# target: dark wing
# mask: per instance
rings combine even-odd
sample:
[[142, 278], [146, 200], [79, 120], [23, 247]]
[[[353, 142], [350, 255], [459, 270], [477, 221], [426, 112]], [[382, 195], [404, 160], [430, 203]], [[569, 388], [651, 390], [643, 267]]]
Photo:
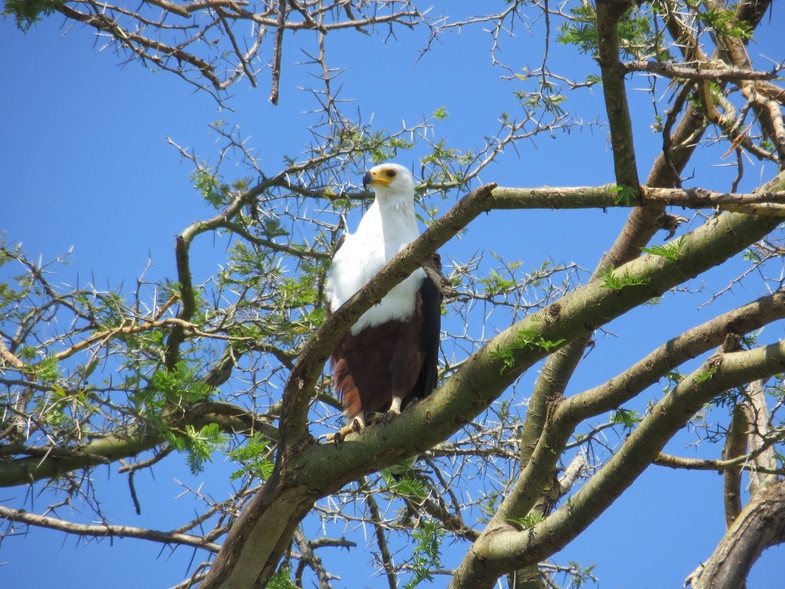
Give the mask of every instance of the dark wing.
[[[437, 385], [438, 371], [438, 359], [441, 324], [441, 309], [442, 295], [439, 285], [435, 284], [429, 275], [426, 276], [421, 285], [419, 292], [422, 304], [422, 321], [420, 337], [421, 346], [424, 353], [424, 361], [416, 384], [412, 392], [411, 397], [423, 399], [428, 396]], [[434, 254], [434, 265], [441, 275], [441, 264], [439, 254]]]

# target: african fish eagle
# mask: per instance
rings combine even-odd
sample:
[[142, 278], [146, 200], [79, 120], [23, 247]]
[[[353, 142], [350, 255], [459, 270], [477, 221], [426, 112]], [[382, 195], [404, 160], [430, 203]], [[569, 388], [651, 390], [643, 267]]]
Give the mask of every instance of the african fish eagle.
[[[425, 398], [435, 387], [437, 380], [437, 361], [440, 332], [441, 291], [421, 267], [393, 288], [381, 301], [364, 313], [341, 340], [331, 356], [334, 384], [343, 405], [348, 424], [355, 428], [365, 427], [365, 414], [389, 411], [398, 415], [412, 400]], [[414, 209], [414, 182], [410, 170], [400, 165], [388, 163], [371, 168], [362, 179], [364, 187], [373, 187], [375, 200], [362, 217], [355, 233], [346, 233], [338, 243], [327, 278], [326, 293], [328, 313], [336, 310], [365, 285], [396, 254], [419, 235]], [[434, 264], [441, 270], [438, 254], [434, 254]]]

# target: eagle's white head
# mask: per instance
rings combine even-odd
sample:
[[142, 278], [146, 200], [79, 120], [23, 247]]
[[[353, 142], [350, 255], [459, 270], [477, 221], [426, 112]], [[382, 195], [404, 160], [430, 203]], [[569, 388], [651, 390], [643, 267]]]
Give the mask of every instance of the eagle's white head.
[[407, 168], [399, 164], [385, 163], [372, 168], [363, 176], [363, 184], [365, 188], [372, 187], [378, 199], [383, 203], [398, 201], [403, 199], [413, 200], [415, 188], [413, 177]]

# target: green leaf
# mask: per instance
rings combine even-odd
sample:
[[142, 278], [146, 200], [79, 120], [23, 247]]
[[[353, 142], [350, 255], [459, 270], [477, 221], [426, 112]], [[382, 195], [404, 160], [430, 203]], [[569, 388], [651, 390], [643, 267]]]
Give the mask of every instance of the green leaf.
[[695, 378], [695, 382], [699, 384], [707, 381], [711, 379], [717, 372], [717, 367], [713, 365], [706, 370], [700, 373], [696, 374]]
[[627, 271], [621, 272], [623, 273], [616, 272], [614, 268], [610, 267], [600, 274], [600, 279], [605, 287], [613, 290], [618, 291], [630, 286], [637, 286], [645, 284], [645, 279], [638, 277], [630, 276]]
[[537, 524], [544, 520], [543, 514], [536, 512], [528, 514], [522, 518], [512, 519], [508, 519], [509, 522], [518, 526], [524, 530], [533, 528]]
[[62, 0], [5, 0], [4, 7], [2, 14], [5, 16], [15, 16], [17, 27], [24, 32], [28, 32], [32, 25], [41, 20], [42, 15], [47, 16], [51, 15], [57, 8], [66, 3]]
[[637, 411], [619, 408], [611, 413], [610, 419], [612, 423], [623, 426], [626, 429], [631, 430], [643, 419]]
[[480, 279], [479, 282], [485, 286], [484, 294], [488, 296], [492, 296], [505, 293], [517, 286], [515, 281], [502, 276], [495, 270], [491, 270], [488, 277]]
[[231, 191], [227, 185], [219, 180], [218, 175], [211, 172], [205, 167], [200, 167], [190, 175], [191, 179], [194, 184], [194, 188], [199, 192], [206, 201], [216, 208], [219, 208], [226, 205], [231, 199], [230, 195]]
[[638, 193], [638, 191], [636, 187], [624, 185], [614, 186], [610, 191], [618, 193], [614, 201], [616, 205], [622, 203], [626, 206], [630, 206]]
[[678, 240], [664, 245], [656, 245], [649, 247], [642, 247], [641, 251], [648, 254], [663, 257], [671, 261], [678, 261], [685, 243], [685, 237], [681, 236]]
[[226, 445], [229, 437], [221, 431], [218, 423], [210, 423], [197, 430], [192, 425], [185, 425], [185, 435], [173, 439], [177, 441], [173, 445], [179, 450], [187, 452], [187, 462], [192, 473], [196, 474], [203, 471], [205, 462], [212, 462], [212, 454]]
[[[618, 21], [618, 31], [620, 43], [620, 48], [626, 55], [635, 59], [655, 59], [662, 61], [672, 59], [663, 46], [663, 33], [653, 26], [653, 13], [642, 7], [638, 8], [633, 7], [624, 14]], [[595, 54], [598, 50], [596, 20], [596, 12], [594, 6], [587, 2], [580, 6], [568, 9], [571, 17], [560, 24], [556, 41], [561, 44], [574, 45], [581, 54]]]
[[263, 438], [261, 433], [256, 432], [246, 440], [242, 446], [228, 452], [227, 455], [233, 460], [241, 464], [242, 468], [236, 471], [230, 476], [230, 480], [234, 481], [247, 475], [253, 476], [260, 480], [266, 480], [272, 474], [274, 467], [274, 463], [267, 458], [268, 452], [269, 440]]
[[186, 361], [181, 361], [171, 370], [160, 369], [155, 372], [150, 380], [149, 391], [160, 396], [168, 402], [178, 404], [184, 403], [186, 404], [207, 399], [215, 392], [214, 388], [204, 382], [197, 374], [198, 366], [189, 365]]
[[761, 262], [763, 259], [763, 257], [759, 250], [751, 248], [747, 248], [742, 255], [742, 258], [746, 261], [757, 263]]
[[534, 328], [518, 331], [516, 342], [506, 348], [497, 347], [496, 350], [491, 351], [491, 357], [502, 361], [503, 365], [501, 371], [513, 367], [515, 362], [514, 352], [520, 350], [527, 348], [537, 348], [549, 353], [563, 344], [566, 340], [563, 338], [556, 340], [548, 340], [539, 335]]
[[27, 367], [27, 370], [31, 371], [35, 376], [38, 379], [45, 382], [54, 382], [60, 378], [60, 372], [58, 366], [58, 361], [56, 357], [52, 356], [49, 356], [37, 364]]
[[282, 565], [280, 569], [273, 575], [271, 577], [267, 584], [267, 589], [299, 589], [298, 586], [291, 582], [291, 566], [286, 566]]
[[424, 520], [418, 529], [412, 532], [412, 538], [417, 542], [410, 563], [413, 576], [404, 586], [405, 589], [413, 589], [423, 581], [434, 581], [430, 570], [441, 569], [440, 554], [441, 542], [444, 532], [439, 523], [431, 520]]
[[706, 11], [695, 11], [699, 18], [706, 24], [707, 28], [712, 29], [718, 34], [737, 38], [746, 41], [752, 38], [753, 28], [747, 21], [741, 20], [736, 17], [735, 10], [724, 9], [713, 6], [707, 6]]
[[435, 112], [434, 110], [433, 117], [436, 119], [442, 120], [447, 118], [449, 113], [448, 112], [446, 108], [447, 107], [439, 107]]
[[[404, 495], [421, 500], [427, 497], [429, 490], [428, 486], [420, 480], [406, 475], [411, 468], [411, 464], [404, 464], [388, 469], [382, 470], [382, 476], [389, 490], [400, 495]], [[401, 468], [403, 472], [395, 472]]]
[[559, 32], [556, 38], [557, 43], [568, 45], [572, 45], [578, 48], [578, 51], [583, 54], [594, 54], [597, 50], [596, 13], [594, 8], [591, 4], [587, 3], [581, 6], [569, 9], [572, 18], [562, 23], [559, 27]]

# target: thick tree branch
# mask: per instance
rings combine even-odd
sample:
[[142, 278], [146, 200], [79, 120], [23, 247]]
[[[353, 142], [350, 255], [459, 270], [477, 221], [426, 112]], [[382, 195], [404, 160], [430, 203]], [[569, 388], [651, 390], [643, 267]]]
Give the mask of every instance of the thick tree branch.
[[751, 568], [764, 549], [785, 542], [785, 482], [781, 481], [770, 485], [752, 498], [735, 521], [711, 557], [704, 565], [697, 579], [691, 579], [693, 589], [735, 589], [742, 586]]
[[[282, 518], [304, 517], [317, 498], [338, 490], [350, 480], [415, 455], [443, 440], [483, 410], [526, 369], [549, 352], [535, 345], [522, 344], [522, 335], [554, 341], [587, 333], [609, 320], [716, 264], [768, 233], [777, 223], [770, 219], [725, 213], [686, 236], [680, 260], [669, 260], [647, 255], [616, 272], [645, 278], [644, 284], [615, 292], [596, 281], [564, 297], [561, 301], [511, 327], [469, 358], [441, 388], [388, 425], [371, 427], [349, 436], [340, 444], [293, 444], [298, 438], [292, 436], [279, 453], [275, 473], [234, 526], [205, 583], [205, 587], [218, 587], [225, 583], [261, 582], [271, 574], [290, 537], [292, 528], [282, 525]], [[288, 420], [306, 410], [309, 397], [305, 384], [312, 385], [342, 328], [347, 329], [358, 316], [394, 284], [415, 269], [419, 262], [488, 205], [491, 187], [485, 196], [477, 192], [468, 203], [463, 201], [394, 259], [356, 298], [367, 297], [364, 307], [347, 303], [321, 327], [308, 343], [288, 385], [282, 410], [281, 441], [286, 427], [290, 436], [306, 426], [304, 421], [293, 430]], [[547, 460], [532, 460], [526, 468], [552, 469], [560, 442], [552, 440]], [[285, 510], [275, 499], [285, 495], [292, 498]], [[280, 533], [270, 536], [270, 529], [280, 529]], [[461, 212], [464, 205], [472, 212]]]
[[639, 197], [626, 199], [616, 185], [594, 187], [563, 187], [520, 188], [498, 187], [493, 192], [493, 209], [569, 209], [631, 207], [652, 208], [659, 211], [668, 206], [675, 206], [697, 210], [704, 209], [717, 209], [752, 214], [785, 217], [785, 192], [780, 191], [747, 193], [725, 193], [698, 188], [684, 189], [671, 189], [641, 186]]
[[[37, 480], [54, 478], [75, 471], [113, 462], [138, 455], [165, 442], [167, 437], [159, 430], [144, 423], [124, 428], [118, 428], [114, 433], [95, 438], [87, 443], [71, 450], [62, 450], [46, 447], [37, 450], [30, 448], [20, 448], [18, 454], [34, 455], [9, 461], [0, 461], [0, 488], [33, 483]], [[177, 413], [161, 417], [176, 432], [188, 425], [199, 427], [207, 423], [218, 423], [228, 431], [260, 431], [272, 440], [277, 439], [277, 430], [265, 418], [251, 415], [243, 409], [229, 403], [204, 401], [195, 403], [186, 409], [180, 409]]]
[[[91, 0], [72, 0], [43, 7], [91, 27], [105, 43], [154, 68], [173, 72], [221, 100], [228, 85], [245, 76], [255, 85], [261, 71], [270, 68], [272, 101], [282, 92], [286, 63], [305, 38], [320, 45], [317, 56], [301, 45], [318, 85], [309, 89], [318, 106], [307, 156], [273, 178], [265, 177], [255, 154], [234, 134], [217, 132], [229, 144], [220, 151], [218, 167], [238, 163], [263, 180], [245, 192], [246, 179], [231, 186], [193, 156], [181, 150], [220, 190], [207, 200], [230, 204], [212, 219], [188, 226], [176, 242], [178, 316], [139, 310], [160, 307], [158, 285], [139, 278], [135, 301], [125, 302], [123, 288], [97, 295], [91, 285], [60, 297], [35, 263], [14, 291], [3, 291], [2, 309], [14, 307], [0, 334], [0, 385], [8, 387], [0, 427], [0, 480], [19, 485], [50, 476], [64, 503], [77, 494], [100, 513], [99, 499], [89, 495], [91, 468], [132, 455], [138, 460], [120, 472], [149, 468], [173, 448], [166, 441], [185, 425], [217, 424], [237, 442], [259, 430], [271, 441], [264, 458], [275, 456], [275, 471], [259, 488], [245, 488], [220, 505], [195, 491], [208, 507], [183, 528], [169, 532], [188, 539], [205, 521], [218, 520], [198, 545], [212, 552], [226, 538], [212, 569], [199, 567], [193, 580], [213, 589], [266, 586], [283, 559], [300, 559], [295, 581], [309, 564], [325, 588], [334, 576], [313, 550], [318, 544], [303, 534], [303, 518], [332, 515], [363, 523], [375, 520], [379, 549], [390, 587], [402, 578], [392, 570], [399, 550], [369, 490], [346, 486], [370, 472], [443, 444], [426, 459], [452, 500], [425, 499], [419, 514], [445, 523], [444, 530], [476, 542], [455, 576], [454, 584], [481, 589], [509, 571], [528, 571], [543, 587], [542, 562], [598, 517], [649, 463], [715, 469], [727, 474], [729, 492], [738, 496], [741, 472], [750, 472], [751, 523], [716, 553], [723, 562], [735, 551], [745, 572], [762, 548], [785, 538], [785, 517], [757, 502], [778, 484], [782, 402], [769, 414], [762, 388], [734, 396], [737, 428], [724, 460], [691, 462], [661, 454], [663, 443], [722, 387], [783, 368], [783, 344], [733, 355], [725, 348], [672, 388], [604, 467], [556, 513], [560, 493], [580, 474], [577, 461], [561, 487], [556, 475], [577, 449], [602, 462], [617, 449], [604, 445], [594, 417], [634, 398], [672, 368], [785, 315], [781, 275], [772, 260], [782, 252], [774, 230], [785, 215], [785, 184], [754, 194], [736, 194], [743, 175], [744, 151], [785, 165], [783, 91], [771, 80], [783, 67], [764, 72], [747, 57], [745, 22], [755, 26], [773, 4], [768, 0], [691, 2], [663, 0], [653, 7], [635, 0], [582, 2], [583, 12], [535, 1], [543, 16], [524, 24], [545, 28], [545, 50], [539, 71], [511, 69], [511, 81], [536, 91], [520, 90], [524, 119], [504, 117], [478, 153], [449, 151], [427, 124], [389, 136], [343, 115], [324, 47], [326, 33], [349, 27], [365, 34], [379, 30], [394, 38], [401, 26], [433, 26], [430, 44], [443, 24], [419, 12], [412, 1], [278, 0], [250, 5], [244, 0], [150, 0], [131, 7]], [[481, 292], [488, 259], [471, 260], [459, 274], [470, 282], [464, 299], [467, 328], [443, 347], [448, 365], [442, 387], [400, 416], [326, 445], [311, 436], [340, 410], [323, 373], [324, 362], [340, 336], [366, 310], [481, 211], [500, 209], [630, 207], [628, 222], [587, 283], [576, 288], [576, 274], [525, 275], [503, 258], [512, 286]], [[440, 220], [316, 333], [306, 331], [319, 322], [329, 245], [338, 233], [333, 220], [344, 199], [368, 198], [358, 190], [330, 202], [335, 176], [369, 154], [394, 153], [403, 142], [434, 148], [423, 160], [424, 192], [466, 185], [495, 158], [538, 133], [582, 128], [582, 104], [573, 112], [563, 111], [564, 88], [583, 89], [594, 81], [575, 83], [555, 72], [550, 50], [553, 18], [575, 33], [572, 44], [598, 52], [614, 165], [615, 185], [583, 188], [493, 188], [449, 224]], [[725, 263], [747, 247], [762, 257], [746, 266], [779, 291], [684, 332], [608, 381], [573, 395], [570, 383], [598, 328], [669, 291], [679, 297], [691, 278]], [[644, 186], [640, 186], [625, 82], [633, 78], [647, 82], [663, 147]], [[730, 193], [676, 189], [696, 148], [716, 141], [728, 142], [739, 172]], [[198, 236], [227, 229], [237, 246], [218, 275], [200, 288], [192, 279], [191, 247]], [[480, 22], [491, 22], [495, 60], [501, 37], [527, 18], [519, 1], [494, 14], [443, 25], [444, 29]], [[514, 312], [514, 325], [495, 336], [475, 333], [473, 305]], [[187, 404], [177, 390], [183, 370], [184, 386], [210, 384], [217, 399], [239, 398], [261, 416], [221, 401]], [[668, 206], [717, 212], [698, 216], [706, 225], [670, 241], [680, 223]], [[536, 365], [540, 371], [521, 427], [519, 376]], [[490, 492], [481, 500], [452, 497], [450, 486], [461, 479]], [[173, 389], [138, 390], [135, 383], [172, 369]], [[466, 528], [467, 521], [498, 509], [485, 530]], [[661, 228], [672, 231], [662, 248], [643, 249]], [[341, 505], [314, 509], [315, 500], [334, 494]], [[657, 61], [620, 62], [621, 50]], [[338, 513], [345, 507], [362, 509], [364, 494], [373, 513]], [[277, 237], [276, 223], [307, 246]], [[16, 2], [33, 22], [37, 3]], [[300, 331], [286, 327], [288, 318], [307, 317]], [[777, 536], [767, 537], [764, 521], [777, 523]], [[727, 513], [748, 517], [734, 501]], [[663, 308], [645, 309], [666, 321]], [[443, 441], [464, 427], [460, 440]], [[708, 44], [718, 48], [710, 58], [703, 51]], [[720, 562], [710, 577], [722, 577]]]
[[621, 63], [622, 69], [627, 72], [645, 72], [654, 73], [671, 79], [710, 80], [733, 81], [731, 82], [776, 80], [784, 66], [773, 67], [771, 71], [757, 71], [746, 68], [728, 66], [722, 62], [716, 63], [703, 61], [683, 62], [634, 61]]
[[[533, 506], [539, 494], [540, 488], [537, 484], [528, 486], [525, 482], [546, 480], [571, 432], [578, 418], [567, 413], [560, 424], [546, 424], [536, 450], [524, 468], [513, 490], [501, 505], [483, 535], [492, 534], [498, 529], [507, 525], [508, 520], [522, 518]], [[728, 235], [718, 226], [714, 226], [714, 222], [729, 222], [739, 229], [748, 223], [756, 224], [761, 221], [749, 217], [725, 214], [684, 237], [696, 248], [690, 253], [691, 263], [675, 264], [667, 270], [668, 276], [659, 273], [670, 263], [660, 264], [645, 256], [627, 264], [615, 272], [632, 276], [648, 276], [645, 280], [646, 286], [625, 289], [617, 295], [622, 297], [627, 293], [636, 297], [645, 293], [637, 289], [675, 279], [679, 283], [687, 279], [693, 271], [701, 272], [695, 264], [702, 266], [708, 261], [703, 255], [695, 255], [711, 243], [716, 243], [718, 233]], [[473, 549], [467, 555], [456, 576], [456, 586], [473, 586], [483, 578], [482, 584], [495, 580], [494, 573], [488, 570], [485, 561], [487, 555], [478, 553]], [[580, 303], [584, 310], [591, 309], [599, 313], [592, 313], [592, 319], [586, 317], [583, 325], [590, 330], [604, 323], [605, 319], [599, 305], [595, 305], [591, 287], [603, 288], [595, 282], [576, 292], [581, 294]], [[571, 308], [571, 295], [567, 295], [558, 303], [558, 315], [550, 318], [540, 318], [539, 322], [550, 322], [552, 328], [557, 325], [561, 317], [576, 317], [572, 314], [581, 312]], [[560, 337], [558, 329], [549, 329], [542, 336], [553, 342]], [[506, 561], [505, 566], [518, 568], [538, 562], [534, 560], [514, 565]], [[687, 273], [677, 278], [674, 273]], [[705, 249], [704, 254], [714, 255], [716, 251], [711, 254]], [[574, 338], [575, 332], [565, 337]]]
[[785, 316], [785, 291], [781, 290], [746, 305], [741, 306], [688, 330], [663, 344], [628, 369], [599, 386], [577, 394], [565, 400], [561, 410], [574, 416], [576, 420], [587, 419], [615, 409], [631, 399], [682, 364], [722, 344], [729, 334], [745, 335]]
[[[742, 404], [738, 404], [734, 408], [723, 451], [723, 461], [727, 462], [747, 454], [747, 430], [749, 426], [746, 413]], [[742, 466], [738, 465], [722, 469], [723, 483], [723, 495], [726, 526], [728, 529], [742, 510], [741, 492], [741, 480]]]
[[[731, 249], [745, 248], [744, 241], [755, 240], [773, 227], [771, 220], [725, 214], [687, 236], [686, 257], [678, 262], [670, 262], [651, 256], [645, 256], [616, 271], [623, 275], [645, 277], [644, 284], [612, 293], [598, 282], [594, 282], [565, 296], [556, 304], [530, 316], [501, 334], [467, 360], [455, 374], [429, 398], [415, 405], [389, 425], [369, 428], [349, 437], [340, 445], [330, 444], [309, 447], [295, 463], [309, 467], [297, 469], [307, 477], [306, 485], [320, 485], [326, 494], [325, 481], [335, 480], [335, 490], [346, 480], [402, 460], [424, 450], [455, 432], [459, 427], [481, 411], [527, 368], [547, 353], [535, 345], [521, 345], [521, 334], [525, 333], [527, 339], [543, 338], [548, 341], [573, 338], [594, 329], [629, 309], [716, 264], [734, 253], [718, 244], [718, 236], [732, 235], [739, 240]], [[539, 480], [550, 471], [571, 431], [568, 423], [577, 421], [575, 416], [568, 414], [558, 426], [552, 425], [552, 438], [543, 433], [539, 454], [526, 465], [521, 478]], [[538, 493], [517, 486], [500, 508], [493, 521], [504, 522], [524, 516], [537, 500]], [[500, 354], [501, 350], [510, 350], [510, 357]]]
[[[713, 356], [660, 401], [629, 436], [620, 450], [573, 496], [568, 504], [561, 507], [548, 519], [529, 530], [516, 531], [504, 520], [493, 518], [498, 522], [491, 533], [483, 533], [470, 552], [472, 558], [464, 561], [452, 582], [455, 587], [491, 587], [497, 577], [505, 571], [536, 563], [563, 546], [582, 531], [623, 492], [656, 457], [672, 435], [712, 398], [728, 389], [785, 369], [785, 341], [749, 351], [723, 353]], [[554, 415], [552, 425], [554, 432], [561, 431], [574, 420], [571, 416], [559, 406]], [[553, 452], [553, 447], [546, 432], [543, 436], [545, 452]]]
[[[432, 248], [436, 249], [469, 220], [481, 212], [493, 208], [520, 208], [531, 205], [535, 207], [548, 206], [584, 205], [599, 206], [610, 203], [618, 195], [609, 186], [596, 189], [515, 189], [484, 187], [468, 196], [422, 237], [420, 250], [411, 252], [408, 265], [416, 267], [418, 254]], [[139, 434], [123, 433], [115, 440], [111, 437], [93, 442], [80, 450], [80, 458], [51, 458], [48, 464], [37, 459], [23, 459], [0, 468], [0, 478], [7, 486], [50, 476], [53, 472], [65, 472], [102, 463], [111, 457], [124, 458], [144, 449], [149, 449], [160, 443], [160, 437], [152, 432], [147, 432], [141, 445], [134, 443]], [[726, 195], [697, 190], [692, 191], [644, 190], [644, 196], [674, 203], [711, 203], [765, 199], [778, 202], [783, 200], [783, 192], [769, 192], [758, 195]], [[341, 329], [347, 329], [365, 309], [357, 307], [350, 316], [336, 313], [332, 322], [325, 325], [320, 332], [330, 334], [336, 340]], [[219, 227], [225, 222], [223, 213], [210, 220], [192, 225], [184, 234], [190, 238], [214, 225]], [[387, 281], [383, 288], [390, 288], [404, 273], [391, 265], [391, 270], [376, 277], [375, 285]], [[368, 297], [361, 303], [369, 307], [383, 295], [380, 287], [371, 284], [365, 294], [358, 292], [358, 296]], [[161, 320], [162, 325], [179, 325], [184, 330], [193, 328], [181, 319]], [[119, 328], [123, 333], [150, 328], [158, 324], [144, 324]], [[331, 340], [321, 344], [320, 352], [325, 360], [334, 344]], [[224, 213], [230, 215], [243, 204], [239, 199]], [[318, 333], [313, 344], [322, 341]], [[409, 256], [408, 251], [401, 254], [401, 258]], [[301, 356], [301, 363], [309, 356]], [[350, 309], [350, 304], [342, 308]]]
[[[398, 254], [360, 291], [328, 318], [306, 343], [286, 385], [281, 410], [279, 446], [274, 474], [248, 506], [230, 532], [224, 547], [204, 581], [204, 589], [231, 586], [243, 587], [265, 582], [283, 553], [295, 527], [310, 509], [317, 498], [359, 476], [377, 470], [381, 465], [362, 470], [362, 465], [343, 463], [327, 477], [315, 481], [311, 475], [323, 476], [315, 463], [304, 469], [301, 461], [309, 462], [309, 450], [335, 449], [336, 445], [318, 446], [307, 435], [307, 415], [316, 382], [330, 353], [344, 332], [368, 309], [385, 295], [393, 286], [407, 277], [429, 256], [489, 206], [487, 202], [495, 185], [487, 185], [472, 192], [465, 197], [417, 239]], [[328, 455], [317, 460], [332, 460]], [[287, 505], [281, 505], [284, 495]], [[306, 481], [297, 480], [305, 475]]]
[[598, 41], [598, 59], [603, 81], [602, 85], [609, 125], [613, 152], [616, 184], [637, 190], [639, 184], [631, 120], [624, 81], [624, 69], [620, 63], [619, 54], [620, 44], [618, 30], [619, 19], [633, 4], [632, 0], [598, 0], [596, 6], [596, 21]]
[[[618, 20], [633, 4], [628, 1], [603, 0], [597, 4], [597, 37], [599, 60], [602, 73], [606, 113], [610, 124], [616, 182], [621, 189], [639, 192], [639, 183], [634, 152], [634, 139], [624, 83], [624, 72], [619, 61]], [[590, 331], [576, 338], [548, 358], [537, 381], [529, 404], [521, 442], [521, 464], [528, 465], [545, 428], [550, 406], [558, 402], [582, 357], [590, 340]], [[610, 268], [619, 266], [639, 256], [640, 250], [662, 225], [664, 207], [634, 209], [611, 249], [603, 256], [594, 272], [594, 278]], [[678, 184], [681, 167], [672, 161], [669, 149], [664, 144], [664, 152], [655, 163], [650, 180], [652, 184], [666, 186]], [[525, 496], [510, 501], [511, 509], [522, 515], [532, 506], [531, 498], [541, 490], [542, 482], [536, 482]], [[690, 134], [698, 123], [691, 120], [682, 125], [682, 136]], [[544, 472], [546, 468], [555, 468], [555, 461], [548, 460], [539, 481], [547, 481], [550, 475]], [[689, 155], [683, 154], [682, 166], [689, 160]], [[625, 202], [625, 198], [617, 198], [613, 202]]]
[[785, 431], [779, 431], [773, 430], [770, 421], [771, 416], [768, 408], [766, 399], [765, 380], [759, 380], [750, 384], [746, 389], [746, 398], [743, 404], [746, 412], [749, 425], [747, 441], [754, 467], [749, 481], [750, 493], [754, 495], [769, 485], [777, 481], [777, 458], [773, 442], [785, 438]]

